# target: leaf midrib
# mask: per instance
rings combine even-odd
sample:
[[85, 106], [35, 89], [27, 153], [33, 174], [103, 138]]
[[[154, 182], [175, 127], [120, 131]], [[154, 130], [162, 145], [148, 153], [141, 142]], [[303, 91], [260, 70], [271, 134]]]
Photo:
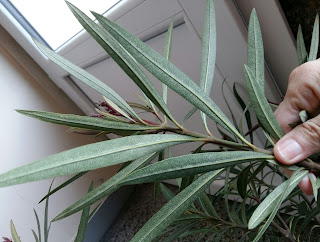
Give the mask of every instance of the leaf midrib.
[[[166, 70], [166, 71], [161, 72], [177, 82], [180, 86], [186, 89], [195, 96], [212, 112], [231, 130], [240, 137], [241, 136], [232, 126], [231, 128], [227, 121], [226, 123], [224, 120], [220, 115], [220, 114], [216, 112], [212, 109], [210, 105], [208, 105], [206, 101], [202, 98], [201, 99], [201, 95], [197, 95], [198, 91], [197, 89], [196, 92], [196, 93], [191, 90], [193, 89], [190, 89], [189, 85], [182, 85], [180, 81], [174, 77], [173, 73], [170, 72], [170, 68], [163, 68], [163, 69], [154, 64], [154, 61], [151, 60], [148, 54], [145, 54], [140, 51], [136, 46], [135, 43], [131, 43], [125, 38], [121, 32], [114, 29], [113, 26], [109, 25], [110, 27], [111, 28], [120, 35], [121, 35], [122, 39], [128, 43], [139, 53], [151, 63], [152, 63], [153, 66], [159, 70], [167, 69]], [[192, 82], [193, 81], [188, 77], [186, 76], [187, 79], [190, 79], [188, 82]], [[196, 85], [194, 85], [194, 89], [200, 88]], [[159, 63], [162, 67], [162, 63], [160, 62]], [[172, 66], [173, 64], [169, 62]], [[208, 95], [206, 94], [205, 94], [206, 96]]]
[[[222, 164], [235, 161], [239, 161], [255, 159], [270, 159], [274, 158], [273, 156], [267, 157], [262, 157], [256, 156], [258, 157], [253, 157], [247, 158], [249, 157], [236, 158], [223, 161], [217, 161], [216, 165], [217, 164]], [[205, 163], [199, 164], [195, 166], [186, 164], [185, 166], [181, 168], [179, 166], [179, 171], [184, 170], [188, 170], [192, 168], [198, 168], [215, 165], [215, 163], [211, 163], [207, 162]], [[133, 179], [127, 181], [133, 181], [137, 179], [142, 179], [147, 177], [151, 175], [155, 175], [160, 174], [155, 172], [156, 173], [151, 173], [144, 175], [143, 175], [138, 178]], [[164, 173], [170, 173], [176, 171], [176, 168], [172, 168], [165, 171]], [[165, 163], [168, 163], [164, 161], [162, 161]], [[162, 162], [158, 162], [158, 164], [160, 163]]]
[[197, 141], [197, 139], [184, 139], [178, 140], [169, 140], [162, 142], [157, 142], [150, 144], [149, 142], [147, 147], [142, 144], [138, 146], [134, 146], [133, 148], [127, 147], [120, 150], [117, 150], [113, 152], [109, 152], [101, 154], [97, 156], [88, 157], [84, 159], [77, 159], [71, 162], [64, 164], [56, 164], [55, 166], [46, 168], [46, 169], [37, 170], [31, 173], [25, 174], [21, 176], [18, 176], [4, 181], [2, 182], [7, 182], [11, 180], [14, 180], [28, 176], [31, 176], [41, 171], [42, 172], [44, 172], [48, 170], [57, 168], [58, 167], [62, 167], [66, 166], [80, 162], [83, 162], [87, 160], [96, 159], [112, 154], [116, 154], [120, 152], [123, 152], [129, 150], [135, 149], [144, 148], [155, 145], [160, 144], [168, 143], [172, 142], [176, 142], [187, 141], [185, 142]]
[[[250, 224], [255, 224], [255, 223], [261, 215], [265, 212], [268, 207], [266, 207], [268, 206], [264, 207], [263, 211], [262, 209], [261, 211], [256, 217], [255, 221], [254, 219], [253, 222]], [[298, 175], [288, 186], [290, 186], [290, 185], [295, 183], [296, 181], [300, 179], [301, 175], [301, 173], [299, 177]], [[275, 198], [271, 200], [272, 202], [280, 196], [282, 196], [280, 195], [286, 191], [284, 191], [279, 193], [278, 193], [276, 197], [275, 195]]]
[[[152, 230], [148, 230], [150, 231], [146, 233], [144, 237], [140, 238], [142, 239], [142, 241], [152, 233], [155, 227], [157, 227], [164, 221], [179, 208], [186, 202], [186, 200], [193, 196], [199, 189], [194, 189], [193, 192], [190, 193], [189, 196], [186, 196], [185, 199], [181, 200], [177, 206], [175, 206], [175, 209], [171, 209], [171, 211], [167, 216], [162, 218], [163, 219], [159, 219], [157, 223], [153, 226]], [[212, 176], [209, 176], [208, 178], [201, 183], [202, 184], [197, 187], [201, 187], [203, 186], [212, 179]], [[219, 170], [223, 170], [223, 167], [222, 169]], [[218, 173], [217, 171], [216, 173]]]

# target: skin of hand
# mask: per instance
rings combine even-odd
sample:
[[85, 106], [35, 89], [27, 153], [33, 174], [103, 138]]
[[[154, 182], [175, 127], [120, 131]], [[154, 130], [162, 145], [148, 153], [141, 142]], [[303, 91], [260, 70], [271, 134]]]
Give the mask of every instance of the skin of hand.
[[[289, 165], [296, 163], [303, 160], [313, 154], [320, 151], [320, 67], [320, 59], [308, 62], [294, 69], [289, 78], [287, 92], [283, 100], [275, 111], [275, 115], [279, 123], [285, 134], [276, 144], [274, 148], [274, 155], [279, 162]], [[312, 190], [312, 186], [308, 176], [305, 176], [299, 185], [303, 192], [309, 195], [313, 194]], [[309, 120], [292, 129], [288, 124], [298, 122], [300, 121], [299, 114], [301, 110], [306, 110], [311, 117]], [[287, 170], [284, 172], [289, 175], [293, 173]], [[311, 172], [312, 179], [316, 179], [315, 175]]]

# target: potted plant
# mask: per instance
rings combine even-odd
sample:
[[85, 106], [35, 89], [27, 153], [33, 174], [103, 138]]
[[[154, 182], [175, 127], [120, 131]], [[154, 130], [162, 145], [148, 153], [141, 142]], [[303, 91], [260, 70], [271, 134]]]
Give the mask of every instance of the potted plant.
[[[218, 240], [239, 233], [243, 241], [264, 239], [277, 240], [284, 238], [294, 241], [304, 238], [310, 238], [314, 229], [319, 228], [319, 222], [316, 216], [320, 213], [317, 201], [318, 196], [319, 180], [312, 182], [315, 200], [309, 201], [297, 186], [299, 182], [311, 170], [320, 170], [320, 165], [310, 159], [291, 166], [284, 166], [275, 160], [272, 150], [274, 143], [282, 137], [283, 133], [264, 94], [264, 56], [262, 38], [258, 20], [255, 10], [251, 14], [248, 35], [248, 62], [244, 66], [244, 70], [250, 103], [246, 104], [237, 92], [236, 84], [233, 87], [234, 93], [244, 111], [240, 123], [230, 121], [209, 96], [214, 74], [216, 42], [214, 0], [207, 0], [202, 50], [200, 85], [198, 85], [169, 61], [173, 23], [169, 27], [164, 55], [158, 54], [134, 36], [113, 22], [99, 14], [92, 12], [100, 24], [93, 21], [71, 3], [67, 3], [72, 12], [86, 30], [114, 60], [137, 85], [145, 95], [144, 104], [128, 103], [108, 86], [84, 70], [76, 66], [35, 40], [37, 46], [51, 60], [75, 77], [100, 93], [105, 98], [97, 111], [99, 117], [92, 117], [36, 111], [17, 110], [19, 113], [45, 121], [78, 129], [93, 131], [97, 134], [116, 134], [117, 138], [83, 146], [47, 157], [0, 175], [0, 187], [6, 186], [71, 174], [77, 174], [66, 182], [46, 195], [44, 199], [81, 176], [88, 171], [117, 164], [123, 164], [118, 173], [95, 189], [90, 188], [88, 194], [56, 216], [52, 222], [59, 220], [78, 212], [83, 211], [79, 232], [84, 234], [89, 215], [90, 205], [107, 196], [122, 186], [150, 182], [155, 182], [155, 189], [163, 192], [169, 201], [140, 230], [131, 241], [151, 241], [164, 235], [163, 231], [170, 225], [169, 230], [174, 232], [165, 235], [167, 240], [171, 240], [193, 234], [199, 234], [198, 239]], [[168, 86], [195, 107], [186, 116], [186, 121], [196, 110], [200, 111], [199, 122], [202, 122], [206, 130], [205, 134], [186, 129], [180, 121], [176, 120], [167, 105], [167, 90]], [[164, 153], [167, 148], [183, 143], [200, 142], [198, 148], [184, 155], [165, 158]], [[253, 110], [266, 139], [266, 147], [259, 147], [247, 136], [255, 132], [251, 119], [249, 110]], [[162, 82], [164, 91], [162, 97], [149, 79], [140, 65]], [[215, 193], [210, 195], [205, 192], [209, 185], [217, 179], [224, 179], [224, 187]], [[175, 195], [160, 182], [168, 179], [177, 179], [180, 191]], [[306, 61], [305, 49], [301, 30], [298, 35], [298, 51], [300, 63]], [[227, 217], [223, 217], [215, 208], [215, 204], [222, 201], [226, 204]], [[136, 110], [143, 110], [155, 117], [156, 121], [141, 118]], [[217, 125], [219, 133], [213, 135], [206, 119], [212, 119]], [[286, 178], [280, 170], [281, 166], [294, 171], [290, 178]], [[266, 179], [267, 175], [280, 178], [283, 182], [277, 186], [273, 184], [273, 179]], [[230, 207], [228, 197], [235, 194], [237, 199]], [[248, 132], [244, 131], [243, 124], [246, 120]], [[306, 225], [311, 229], [305, 234]], [[313, 52], [319, 46], [311, 46]], [[315, 32], [313, 38], [319, 38]], [[218, 148], [211, 149], [212, 144]]]

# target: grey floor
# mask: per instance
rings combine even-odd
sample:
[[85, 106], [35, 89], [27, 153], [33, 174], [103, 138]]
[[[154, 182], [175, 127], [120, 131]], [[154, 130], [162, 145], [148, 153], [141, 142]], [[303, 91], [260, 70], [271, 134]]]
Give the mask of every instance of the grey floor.
[[[148, 220], [154, 214], [168, 201], [160, 193], [156, 199], [153, 198], [153, 184], [143, 184], [137, 186], [136, 190], [133, 194], [129, 199], [114, 222], [109, 229], [105, 234], [100, 242], [124, 242], [129, 241], [133, 236]], [[172, 185], [171, 189], [176, 189]]]

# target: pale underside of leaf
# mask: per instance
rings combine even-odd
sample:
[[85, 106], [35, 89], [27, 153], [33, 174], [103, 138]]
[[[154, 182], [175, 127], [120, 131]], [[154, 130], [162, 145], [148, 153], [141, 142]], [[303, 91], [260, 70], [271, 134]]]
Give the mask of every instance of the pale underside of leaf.
[[53, 155], [26, 165], [22, 166], [7, 172], [0, 175], [0, 187], [23, 183], [45, 179], [60, 176], [96, 169], [121, 163], [139, 158], [146, 155], [163, 149], [171, 146], [188, 142], [196, 141], [199, 139], [181, 135], [160, 134], [156, 135], [137, 135], [115, 139], [87, 145], [79, 147]]
[[248, 29], [248, 57], [247, 63], [248, 66], [252, 71], [257, 81], [261, 87], [262, 90], [264, 90], [264, 51], [261, 31], [259, 22], [255, 9], [253, 9], [250, 18]]
[[305, 45], [303, 36], [302, 31], [301, 25], [299, 25], [297, 35], [297, 52], [299, 65], [301, 65], [307, 61], [308, 56]]
[[[168, 60], [170, 60], [172, 44], [172, 36], [174, 24], [174, 22], [173, 18], [172, 18], [168, 28], [164, 50], [164, 57]], [[167, 91], [168, 89], [166, 85], [164, 84], [162, 84], [163, 94], [163, 98], [165, 103], [167, 103]]]
[[271, 155], [256, 152], [244, 151], [231, 151], [229, 152], [211, 152], [185, 155], [171, 158], [155, 163], [140, 169], [134, 172], [127, 177], [123, 182], [125, 184], [135, 184], [151, 182], [162, 180], [172, 179], [180, 177], [184, 177], [192, 175], [199, 174], [207, 172], [218, 169], [240, 164], [247, 161], [252, 161], [268, 159], [272, 159], [275, 158]]
[[14, 242], [21, 242], [20, 238], [18, 234], [14, 225], [13, 221], [11, 219], [10, 224], [11, 235]]
[[33, 40], [41, 52], [48, 58], [63, 69], [81, 81], [101, 94], [107, 97], [115, 103], [121, 108], [125, 111], [130, 114], [137, 119], [140, 120], [139, 116], [133, 110], [117, 93], [104, 83], [89, 73], [57, 54], [36, 40]]
[[122, 69], [138, 86], [155, 105], [174, 122], [175, 121], [162, 97], [160, 95], [158, 91], [139, 66], [134, 58], [106, 32], [97, 24], [88, 17], [71, 3], [67, 3], [72, 12], [81, 24], [87, 31], [101, 46], [113, 59]]
[[225, 115], [211, 99], [193, 81], [174, 65], [131, 34], [122, 28], [106, 18], [98, 14], [93, 12], [94, 15], [101, 24], [108, 32], [111, 35], [143, 66], [162, 82], [195, 106], [216, 122], [239, 137], [243, 142], [248, 143], [235, 128]]
[[[280, 185], [266, 197], [253, 213], [249, 221], [248, 225], [249, 229], [252, 229], [256, 227], [272, 212], [275, 205], [283, 193], [286, 193], [283, 197], [284, 200], [298, 184], [308, 172], [309, 171], [302, 171], [297, 174], [294, 178], [295, 179], [288, 180]], [[288, 183], [290, 183], [287, 189], [285, 189]]]
[[245, 65], [244, 69], [249, 96], [254, 110], [259, 122], [266, 131], [274, 138], [278, 140], [284, 135], [282, 130], [274, 115], [270, 106], [266, 98], [263, 90], [260, 85], [257, 81], [253, 73], [249, 67]]
[[101, 131], [118, 131], [116, 130], [139, 131], [157, 129], [157, 127], [137, 125], [135, 124], [131, 124], [120, 122], [106, 120], [99, 118], [94, 117], [82, 116], [70, 114], [64, 114], [48, 112], [37, 111], [21, 110], [15, 110], [18, 112], [27, 116], [38, 119], [43, 121], [61, 125], [64, 125], [72, 127], [82, 128]]
[[308, 61], [316, 60], [319, 46], [319, 16], [317, 13], [315, 20], [313, 29], [311, 42], [309, 56]]
[[60, 220], [77, 212], [101, 199], [110, 194], [119, 188], [119, 183], [132, 172], [136, 169], [152, 161], [156, 157], [157, 153], [151, 153], [151, 154], [141, 158], [134, 161], [116, 174], [105, 182], [87, 194], [78, 201], [66, 209], [57, 216], [54, 220]]

